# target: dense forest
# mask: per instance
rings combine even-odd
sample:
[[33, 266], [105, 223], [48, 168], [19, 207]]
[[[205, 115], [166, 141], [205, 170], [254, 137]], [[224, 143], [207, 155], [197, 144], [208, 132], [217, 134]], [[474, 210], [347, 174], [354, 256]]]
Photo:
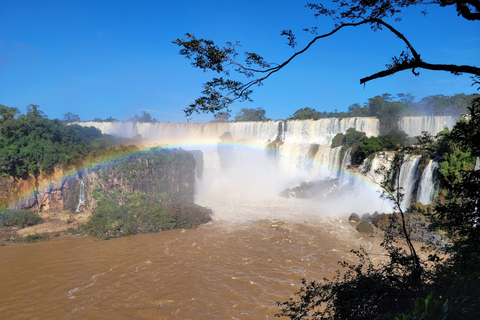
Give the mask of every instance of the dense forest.
[[130, 142], [116, 139], [108, 135], [103, 135], [97, 128], [74, 125], [66, 125], [63, 121], [48, 119], [38, 105], [28, 105], [26, 114], [21, 114], [17, 108], [0, 105], [0, 173], [4, 176], [10, 176], [18, 179], [29, 175], [38, 176], [41, 172], [48, 175], [59, 169], [71, 169], [88, 161], [92, 161], [99, 157], [111, 153], [120, 152], [127, 147], [120, 147], [121, 143]]

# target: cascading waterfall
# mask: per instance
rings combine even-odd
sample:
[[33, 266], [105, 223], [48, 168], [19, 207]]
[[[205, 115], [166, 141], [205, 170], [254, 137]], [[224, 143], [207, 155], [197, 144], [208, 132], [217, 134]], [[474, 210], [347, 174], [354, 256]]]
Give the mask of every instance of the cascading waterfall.
[[[313, 120], [276, 121], [254, 122], [222, 122], [200, 123], [146, 123], [124, 122], [81, 122], [80, 125], [96, 127], [103, 133], [125, 138], [130, 138], [140, 135], [148, 143], [172, 145], [199, 144], [215, 141], [226, 132], [230, 132], [235, 141], [250, 145], [256, 145], [261, 148], [265, 148], [266, 144], [279, 138], [283, 141], [278, 147], [278, 164], [280, 169], [284, 174], [288, 175], [315, 178], [335, 177], [340, 169], [340, 149], [331, 149], [330, 145], [333, 138], [337, 133], [346, 133], [347, 129], [352, 128], [358, 131], [365, 132], [368, 137], [378, 135], [379, 127], [378, 119], [365, 117], [345, 118], [341, 119], [333, 118]], [[218, 160], [208, 164], [206, 160], [205, 166], [213, 165], [218, 166]], [[313, 146], [318, 150], [316, 154], [310, 154]], [[312, 167], [312, 162], [318, 165]]]
[[428, 164], [425, 168], [420, 179], [419, 187], [417, 194], [417, 202], [420, 202], [425, 205], [432, 203], [438, 191], [439, 186], [436, 177], [436, 171], [438, 167], [438, 163], [434, 160], [430, 160]]
[[451, 116], [420, 116], [418, 117], [404, 117], [400, 119], [399, 124], [399, 129], [407, 133], [411, 137], [420, 136], [424, 130], [428, 132], [434, 136], [445, 128], [451, 129], [455, 123], [455, 119]]
[[[351, 150], [347, 150], [342, 161], [340, 161], [342, 147], [331, 148], [332, 139], [339, 133], [345, 134], [349, 127], [364, 133], [369, 137], [379, 135], [379, 122], [377, 118], [357, 118], [281, 121], [247, 122], [175, 123], [94, 122], [84, 122], [79, 125], [96, 127], [104, 133], [126, 138], [141, 138], [143, 143], [148, 144], [183, 148], [187, 150], [199, 150], [203, 151], [204, 168], [203, 187], [213, 192], [224, 193], [229, 192], [245, 199], [252, 194], [263, 195], [270, 189], [270, 195], [278, 195], [281, 191], [306, 181], [336, 180], [339, 187], [348, 201], [342, 201], [366, 209], [378, 204], [379, 183], [384, 177], [378, 172], [379, 168], [389, 166], [393, 155], [388, 153], [378, 155], [370, 161], [367, 176], [364, 182], [347, 169], [351, 162]], [[452, 117], [405, 117], [400, 122], [400, 128], [406, 131], [410, 136], [420, 134], [422, 130], [429, 131], [433, 134], [443, 129], [443, 125], [451, 126]], [[398, 179], [405, 195], [401, 208], [406, 208], [410, 202], [418, 174], [419, 155], [407, 159], [400, 171]], [[375, 190], [367, 196], [353, 187]], [[229, 141], [220, 141], [219, 137], [227, 132], [231, 134]], [[422, 187], [422, 194], [416, 194], [420, 198], [428, 192]], [[422, 176], [422, 185], [428, 183]], [[272, 153], [264, 152], [268, 148]], [[358, 204], [365, 203], [363, 207]]]
[[408, 208], [410, 204], [412, 197], [412, 192], [419, 177], [418, 166], [422, 156], [416, 155], [406, 155], [397, 177], [399, 186], [403, 189], [396, 191], [403, 193], [403, 199], [401, 203], [401, 209], [404, 210]]
[[80, 206], [84, 203], [86, 198], [85, 195], [85, 187], [84, 182], [82, 179], [80, 185], [79, 198], [79, 202], [76, 209], [76, 212], [80, 212]]
[[351, 165], [351, 148], [349, 148], [345, 153], [341, 166], [338, 179], [341, 186], [348, 184], [350, 182], [347, 174], [349, 166]]

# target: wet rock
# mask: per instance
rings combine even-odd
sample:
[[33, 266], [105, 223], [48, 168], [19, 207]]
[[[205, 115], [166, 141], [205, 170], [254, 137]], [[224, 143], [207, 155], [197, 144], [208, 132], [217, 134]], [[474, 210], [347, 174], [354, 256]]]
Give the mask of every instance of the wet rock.
[[361, 221], [359, 225], [356, 228], [357, 231], [361, 233], [369, 234], [373, 234], [374, 232], [374, 230], [373, 225], [366, 221]]
[[372, 219], [371, 215], [368, 213], [366, 213], [362, 215], [361, 218], [362, 221], [371, 221]]
[[349, 216], [348, 221], [353, 222], [360, 222], [360, 218], [358, 214], [354, 213], [353, 213]]

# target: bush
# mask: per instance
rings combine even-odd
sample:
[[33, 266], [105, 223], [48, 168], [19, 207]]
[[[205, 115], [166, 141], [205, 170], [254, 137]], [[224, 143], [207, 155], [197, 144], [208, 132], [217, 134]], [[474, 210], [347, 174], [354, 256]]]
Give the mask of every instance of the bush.
[[100, 237], [107, 239], [137, 234], [150, 233], [175, 229], [182, 229], [194, 227], [200, 224], [210, 221], [210, 218], [201, 207], [189, 204], [184, 204], [179, 199], [179, 203], [171, 199], [163, 199], [163, 195], [154, 196], [139, 192], [135, 192], [131, 194], [119, 192], [108, 196], [104, 196], [98, 201], [98, 205], [89, 221], [82, 228], [83, 232], [93, 236]]
[[24, 242], [36, 242], [40, 240], [45, 240], [49, 238], [49, 234], [45, 232], [41, 234], [34, 233], [36, 234], [29, 234], [24, 238]]
[[36, 225], [45, 222], [38, 214], [28, 210], [7, 209], [0, 213], [0, 227], [11, 227], [15, 226], [19, 228], [24, 228], [30, 226]]

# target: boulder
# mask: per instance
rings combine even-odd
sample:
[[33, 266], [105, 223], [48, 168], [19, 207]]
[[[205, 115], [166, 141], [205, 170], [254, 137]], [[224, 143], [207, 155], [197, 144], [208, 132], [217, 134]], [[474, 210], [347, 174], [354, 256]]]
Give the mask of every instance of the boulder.
[[366, 213], [362, 215], [361, 218], [362, 221], [371, 221], [372, 219], [371, 215], [368, 213]]
[[354, 213], [352, 213], [348, 219], [348, 221], [353, 222], [360, 222], [360, 216], [359, 218], [358, 214]]
[[373, 225], [366, 221], [361, 221], [359, 225], [356, 228], [357, 231], [361, 233], [369, 234], [373, 234], [374, 232], [374, 230]]

